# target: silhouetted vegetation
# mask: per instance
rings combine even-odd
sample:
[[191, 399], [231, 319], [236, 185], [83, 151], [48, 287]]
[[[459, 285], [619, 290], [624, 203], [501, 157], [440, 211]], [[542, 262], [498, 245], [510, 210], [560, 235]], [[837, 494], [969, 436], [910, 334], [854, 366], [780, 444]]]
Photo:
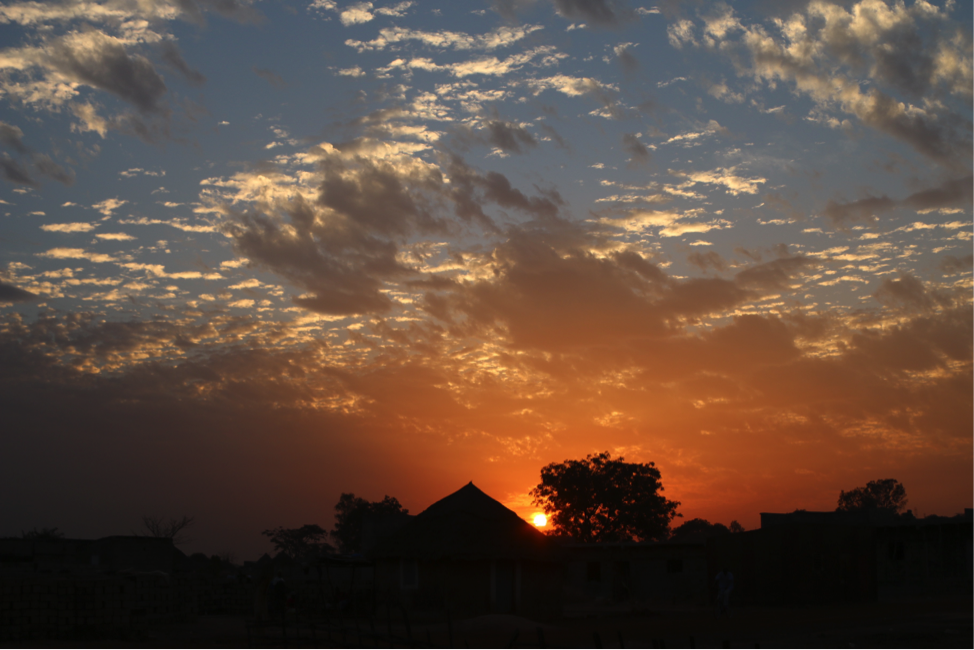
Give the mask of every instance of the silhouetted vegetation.
[[37, 541], [54, 541], [65, 538], [65, 534], [56, 527], [50, 528], [40, 528], [35, 527], [29, 531], [22, 531], [22, 538], [26, 540]]
[[548, 534], [568, 536], [583, 542], [599, 542], [659, 540], [667, 537], [671, 520], [678, 515], [676, 509], [680, 503], [667, 500], [660, 494], [663, 490], [660, 473], [653, 463], [626, 463], [623, 456], [613, 460], [608, 451], [581, 459], [548, 464], [541, 471], [541, 483], [532, 490], [533, 504], [543, 507], [552, 527]]
[[730, 529], [722, 524], [716, 523], [712, 524], [705, 519], [695, 518], [684, 523], [674, 529], [670, 535], [670, 541], [679, 542], [691, 542], [704, 541], [706, 538], [717, 535], [726, 535], [731, 533]]
[[142, 521], [145, 529], [150, 537], [171, 539], [175, 545], [182, 544], [191, 540], [185, 536], [184, 532], [195, 524], [195, 518], [191, 516], [184, 516], [180, 519], [166, 519], [161, 517], [147, 516], [143, 516]]
[[269, 537], [276, 550], [293, 560], [307, 560], [315, 558], [326, 552], [333, 552], [333, 547], [326, 540], [328, 536], [328, 532], [316, 524], [307, 524], [299, 528], [291, 529], [281, 527], [265, 530], [261, 533]]
[[332, 537], [338, 545], [340, 552], [348, 554], [362, 551], [362, 527], [365, 514], [408, 514], [408, 509], [403, 508], [399, 501], [395, 498], [387, 495], [380, 501], [370, 502], [351, 493], [342, 493], [338, 502], [335, 507], [335, 527], [331, 533]]
[[869, 481], [865, 487], [858, 487], [847, 492], [841, 490], [836, 511], [886, 510], [892, 512], [901, 512], [908, 502], [904, 486], [898, 481], [894, 479], [883, 479], [874, 481]]

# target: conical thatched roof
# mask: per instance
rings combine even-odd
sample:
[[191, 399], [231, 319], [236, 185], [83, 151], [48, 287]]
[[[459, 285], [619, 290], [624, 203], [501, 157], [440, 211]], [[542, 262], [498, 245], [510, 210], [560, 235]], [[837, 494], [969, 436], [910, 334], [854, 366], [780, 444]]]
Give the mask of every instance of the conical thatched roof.
[[555, 543], [522, 519], [517, 514], [483, 492], [471, 482], [456, 492], [436, 502], [375, 548], [373, 554], [374, 558], [455, 559], [459, 560], [488, 559], [554, 560], [561, 550]]

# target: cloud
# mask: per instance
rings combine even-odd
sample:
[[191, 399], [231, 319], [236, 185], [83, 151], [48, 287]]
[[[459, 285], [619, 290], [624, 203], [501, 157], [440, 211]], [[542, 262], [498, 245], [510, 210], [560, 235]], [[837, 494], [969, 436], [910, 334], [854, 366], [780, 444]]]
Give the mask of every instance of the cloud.
[[582, 20], [597, 26], [612, 27], [638, 19], [636, 13], [620, 0], [553, 0], [556, 11], [560, 16], [572, 20]]
[[0, 143], [12, 149], [20, 154], [25, 154], [29, 151], [22, 141], [23, 133], [19, 127], [0, 121]]
[[201, 86], [206, 82], [206, 78], [203, 74], [189, 66], [183, 58], [181, 53], [175, 43], [168, 41], [163, 41], [161, 45], [162, 55], [162, 60], [167, 63], [174, 69], [181, 73], [190, 85], [195, 86]]
[[934, 290], [928, 290], [922, 282], [909, 273], [901, 273], [898, 278], [885, 278], [873, 295], [878, 301], [887, 306], [907, 310], [913, 312], [930, 312], [937, 308], [950, 306], [951, 300], [948, 296]]
[[[861, 123], [904, 142], [937, 163], [951, 169], [968, 169], [971, 144], [969, 111], [950, 107], [951, 98], [960, 98], [968, 108], [971, 100], [971, 34], [940, 28], [946, 14], [924, 1], [910, 6], [864, 0], [847, 9], [827, 2], [814, 2], [785, 20], [777, 20], [770, 31], [761, 25], [743, 26], [728, 8], [715, 20], [713, 15], [703, 18], [705, 37], [699, 42], [694, 35], [695, 24], [685, 18], [669, 27], [670, 42], [677, 48], [690, 43], [717, 50], [734, 61], [739, 73], [773, 85], [781, 80], [793, 84], [796, 90], [811, 97], [826, 115], [836, 108], [857, 118]], [[897, 93], [916, 99], [918, 105], [896, 98]], [[864, 90], [858, 78], [868, 78], [870, 86]], [[932, 94], [949, 101], [927, 101]]]
[[51, 157], [45, 154], [35, 153], [31, 159], [36, 170], [42, 174], [60, 182], [65, 185], [73, 185], [75, 178], [73, 171], [66, 169], [53, 160]]
[[827, 203], [824, 213], [836, 227], [841, 228], [854, 221], [872, 222], [876, 220], [878, 215], [899, 208], [905, 207], [924, 213], [934, 210], [954, 207], [969, 209], [974, 198], [974, 176], [968, 175], [960, 178], [946, 180], [938, 186], [933, 187], [913, 193], [901, 200], [892, 199], [886, 196], [875, 197], [871, 196], [847, 203], [841, 203], [831, 200]]
[[523, 127], [515, 123], [498, 120], [491, 120], [486, 123], [487, 141], [491, 144], [505, 151], [519, 153], [523, 151], [522, 147], [529, 148], [537, 146], [537, 140]]
[[370, 10], [374, 7], [371, 2], [360, 2], [349, 6], [344, 10], [340, 12], [340, 19], [343, 25], [347, 26], [352, 25], [365, 23], [371, 21], [374, 17]]
[[944, 256], [940, 262], [939, 267], [945, 274], [952, 275], [966, 272], [974, 268], [974, 255], [969, 254], [961, 257], [950, 255]]
[[694, 252], [689, 254], [687, 257], [688, 262], [702, 271], [707, 271], [710, 267], [719, 272], [723, 272], [727, 267], [726, 261], [720, 254], [715, 251], [707, 251], [706, 253]]
[[19, 163], [4, 153], [0, 160], [0, 169], [5, 179], [12, 183], [31, 186], [36, 185], [36, 181], [31, 177], [26, 169]]
[[62, 223], [60, 224], [46, 224], [41, 226], [41, 229], [50, 232], [72, 233], [79, 232], [89, 232], [97, 227], [97, 224], [83, 223]]
[[117, 261], [113, 256], [106, 254], [90, 252], [79, 248], [63, 248], [59, 247], [48, 250], [42, 253], [36, 254], [40, 257], [56, 259], [82, 259], [97, 263], [104, 263]]
[[723, 186], [727, 192], [733, 196], [744, 194], [757, 194], [760, 190], [760, 185], [766, 183], [767, 179], [760, 177], [749, 178], [736, 175], [736, 167], [731, 168], [718, 168], [712, 171], [698, 172], [687, 172], [670, 170], [671, 175], [688, 179], [682, 187], [690, 187], [699, 183]]
[[286, 88], [288, 85], [286, 81], [280, 76], [271, 70], [254, 66], [252, 68], [252, 72], [269, 83], [275, 88], [280, 89]]
[[77, 32], [53, 40], [47, 47], [43, 57], [39, 57], [37, 62], [61, 73], [73, 80], [111, 93], [132, 104], [143, 113], [162, 113], [166, 110], [161, 100], [168, 90], [162, 78], [146, 58], [138, 54], [130, 54], [119, 40], [96, 30], [91, 30], [84, 32]]
[[360, 52], [369, 51], [380, 51], [410, 41], [418, 41], [425, 46], [441, 49], [470, 50], [491, 50], [512, 45], [535, 31], [542, 29], [542, 25], [520, 25], [518, 26], [503, 26], [481, 35], [473, 35], [445, 30], [437, 31], [414, 30], [402, 27], [384, 28], [380, 30], [378, 38], [366, 42], [349, 39], [344, 43]]
[[24, 290], [0, 280], [0, 303], [4, 303], [9, 304], [23, 302], [29, 302], [36, 299], [37, 295], [29, 291]]
[[622, 136], [623, 149], [631, 155], [630, 164], [644, 164], [648, 162], [650, 157], [648, 148], [644, 144], [640, 142], [638, 138], [640, 134], [633, 134], [627, 133]]
[[116, 209], [130, 202], [129, 201], [113, 197], [94, 204], [91, 207], [102, 213], [106, 217], [110, 217]]
[[632, 44], [624, 44], [614, 47], [614, 52], [619, 63], [625, 72], [631, 73], [637, 70], [640, 66], [638, 59], [635, 56], [632, 51]]

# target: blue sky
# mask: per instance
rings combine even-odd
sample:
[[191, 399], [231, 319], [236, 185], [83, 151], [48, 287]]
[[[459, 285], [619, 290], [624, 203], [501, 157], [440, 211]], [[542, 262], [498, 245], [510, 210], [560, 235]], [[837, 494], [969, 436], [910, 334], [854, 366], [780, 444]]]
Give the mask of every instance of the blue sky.
[[[221, 522], [227, 490], [276, 495], [282, 503], [236, 513], [237, 538], [264, 528], [327, 518], [339, 492], [393, 494], [416, 511], [471, 479], [525, 516], [533, 511], [527, 493], [545, 463], [607, 449], [633, 460], [654, 461], [686, 515], [755, 523], [758, 509], [831, 508], [838, 492], [890, 474], [902, 479], [920, 508], [945, 512], [971, 505], [971, 6], [953, 2], [621, 2], [580, 0], [425, 3], [116, 0], [101, 2], [8, 2], [0, 10], [0, 215], [0, 319], [7, 409], [15, 409], [23, 455], [69, 438], [85, 442], [79, 456], [131, 488], [128, 502], [69, 463], [26, 477], [22, 458], [7, 456], [16, 480], [83, 484], [100, 515], [73, 514], [44, 499], [22, 506], [11, 526], [55, 525], [85, 535], [135, 522], [144, 512], [196, 512], [200, 521]], [[167, 491], [120, 468], [137, 456], [165, 476], [159, 449], [201, 444], [200, 468], [222, 467], [219, 441], [231, 439], [257, 481], [188, 469], [181, 488]], [[215, 529], [200, 532], [203, 545], [224, 544]], [[152, 420], [157, 411], [172, 414], [168, 430]], [[282, 454], [272, 470], [259, 469], [271, 454]]]

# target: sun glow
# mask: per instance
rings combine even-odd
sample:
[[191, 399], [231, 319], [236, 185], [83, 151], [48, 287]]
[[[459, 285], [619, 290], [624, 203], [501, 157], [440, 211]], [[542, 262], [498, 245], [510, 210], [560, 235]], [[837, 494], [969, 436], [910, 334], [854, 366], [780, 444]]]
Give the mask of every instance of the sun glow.
[[536, 527], [544, 527], [547, 523], [547, 518], [545, 514], [540, 513], [533, 516], [533, 522]]

